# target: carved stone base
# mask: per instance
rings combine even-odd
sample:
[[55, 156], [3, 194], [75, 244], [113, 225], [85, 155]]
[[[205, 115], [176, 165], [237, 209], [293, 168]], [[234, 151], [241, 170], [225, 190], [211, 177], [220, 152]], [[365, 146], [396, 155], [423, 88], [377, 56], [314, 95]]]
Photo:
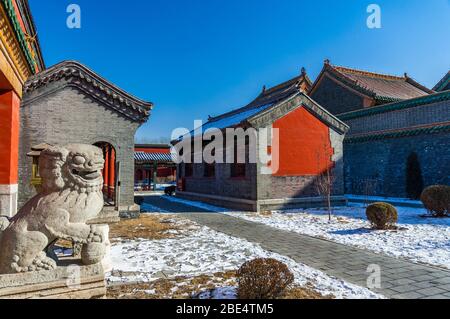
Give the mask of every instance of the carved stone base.
[[104, 270], [101, 263], [88, 266], [69, 265], [65, 266], [59, 266], [56, 270], [0, 275], [0, 299], [82, 299], [103, 298], [106, 294], [106, 287], [105, 283]]

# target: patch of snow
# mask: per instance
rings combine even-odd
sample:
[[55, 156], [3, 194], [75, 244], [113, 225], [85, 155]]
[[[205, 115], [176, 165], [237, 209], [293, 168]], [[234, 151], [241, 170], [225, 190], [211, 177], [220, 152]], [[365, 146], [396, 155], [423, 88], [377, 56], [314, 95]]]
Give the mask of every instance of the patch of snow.
[[176, 186], [176, 183], [174, 182], [171, 183], [157, 184], [156, 183], [155, 187], [157, 191], [165, 191], [163, 190], [167, 187], [173, 186]]
[[352, 201], [358, 201], [379, 202], [386, 202], [394, 204], [404, 204], [411, 205], [414, 207], [423, 207], [422, 201], [418, 200], [413, 200], [405, 198], [391, 197], [372, 196], [358, 195], [346, 194], [345, 196], [348, 200]]
[[108, 282], [148, 282], [164, 277], [170, 278], [180, 276], [186, 276], [190, 277], [205, 274], [211, 274], [237, 269], [246, 261], [260, 257], [277, 259], [287, 264], [295, 276], [295, 283], [301, 285], [312, 284], [315, 290], [324, 295], [332, 294], [338, 298], [380, 298], [383, 297], [366, 289], [329, 276], [320, 271], [299, 263], [285, 256], [266, 251], [258, 245], [236, 237], [232, 237], [203, 226], [197, 225], [180, 237], [157, 240], [126, 240], [112, 244], [111, 253], [111, 258], [113, 266], [113, 272], [108, 275]]
[[207, 299], [224, 300], [237, 299], [237, 287], [229, 286], [231, 287], [220, 287], [202, 292], [197, 295], [196, 298], [201, 299]]
[[362, 200], [366, 199], [376, 201], [394, 201], [398, 202], [409, 203], [419, 204], [422, 202], [419, 200], [412, 200], [407, 198], [393, 197], [374, 196], [356, 195], [350, 194], [346, 194], [345, 197], [349, 199], [358, 199]]
[[423, 208], [398, 207], [399, 226], [405, 230], [391, 231], [370, 230], [370, 224], [366, 219], [365, 208], [359, 205], [352, 207], [333, 207], [333, 218], [329, 222], [326, 209], [315, 209], [275, 211], [269, 217], [253, 213], [224, 213], [255, 222], [262, 223], [275, 228], [291, 231], [315, 237], [328, 239], [339, 243], [386, 254], [391, 256], [405, 258], [415, 262], [419, 262], [443, 267], [450, 268], [450, 218], [439, 219], [435, 218], [423, 218], [419, 216], [427, 213]]
[[167, 211], [160, 208], [156, 206], [143, 202], [140, 206], [142, 211], [145, 213], [166, 213]]
[[206, 123], [202, 126], [202, 133], [209, 129], [222, 129], [236, 125], [240, 123], [248, 118], [261, 112], [273, 106], [273, 103], [269, 103], [261, 106], [240, 112], [235, 114], [231, 114], [227, 116], [217, 120], [213, 120]]

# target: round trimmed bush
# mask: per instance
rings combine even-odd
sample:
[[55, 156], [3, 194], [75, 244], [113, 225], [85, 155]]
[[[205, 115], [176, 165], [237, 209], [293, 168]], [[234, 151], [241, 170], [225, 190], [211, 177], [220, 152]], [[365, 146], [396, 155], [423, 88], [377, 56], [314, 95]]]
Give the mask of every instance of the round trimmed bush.
[[282, 296], [288, 287], [294, 281], [294, 276], [287, 266], [283, 263], [277, 260], [270, 258], [257, 258], [243, 264], [237, 273], [238, 285], [238, 297], [241, 299], [274, 299]]
[[371, 222], [372, 226], [377, 229], [382, 230], [393, 228], [395, 224], [398, 220], [398, 216], [396, 208], [392, 205], [387, 203], [381, 202], [376, 202], [378, 203], [373, 203], [367, 207], [366, 212], [367, 219]]
[[420, 197], [421, 200], [426, 209], [433, 215], [437, 217], [444, 217], [449, 215], [450, 205], [450, 186], [444, 185], [434, 185], [426, 188], [422, 193]]

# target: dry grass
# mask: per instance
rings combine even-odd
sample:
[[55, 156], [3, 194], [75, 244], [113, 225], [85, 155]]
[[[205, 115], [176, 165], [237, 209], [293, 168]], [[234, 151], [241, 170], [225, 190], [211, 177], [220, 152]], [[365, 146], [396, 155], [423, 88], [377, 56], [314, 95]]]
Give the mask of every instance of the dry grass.
[[263, 211], [258, 214], [265, 217], [269, 217], [272, 216], [272, 211]]
[[164, 279], [159, 279], [149, 283], [127, 284], [108, 287], [107, 292], [107, 298], [110, 299], [190, 299], [195, 295], [203, 291], [213, 289], [216, 287], [223, 286], [235, 285], [235, 271], [228, 271], [230, 272], [218, 273], [211, 275], [201, 275], [193, 277], [179, 277]]
[[[107, 299], [191, 299], [197, 294], [220, 287], [231, 286], [237, 286], [236, 271], [229, 271], [227, 272], [217, 273], [213, 275], [201, 275], [193, 277], [179, 277], [163, 279], [159, 279], [149, 283], [126, 284], [110, 286], [107, 290]], [[314, 290], [311, 284], [309, 284], [304, 287], [294, 285], [288, 289], [281, 299], [333, 299], [333, 296], [323, 296]]]
[[344, 224], [348, 224], [350, 222], [344, 218], [340, 217], [336, 217], [337, 221], [340, 223]]
[[110, 226], [110, 238], [112, 239], [117, 238], [134, 240], [138, 238], [155, 240], [169, 238], [173, 238], [177, 235], [170, 231], [180, 231], [180, 226], [175, 223], [173, 215], [141, 215], [141, 217], [137, 219], [124, 219], [117, 223]]

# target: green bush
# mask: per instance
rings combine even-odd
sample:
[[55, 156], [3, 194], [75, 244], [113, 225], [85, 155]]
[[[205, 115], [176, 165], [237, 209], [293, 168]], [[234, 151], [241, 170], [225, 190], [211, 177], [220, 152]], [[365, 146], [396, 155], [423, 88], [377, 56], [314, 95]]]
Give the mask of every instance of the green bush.
[[277, 260], [269, 258], [257, 258], [243, 264], [237, 273], [238, 285], [238, 297], [241, 299], [274, 299], [283, 295], [288, 287], [294, 281], [294, 276], [285, 264]]
[[382, 202], [378, 202], [372, 204], [367, 207], [366, 212], [367, 219], [371, 222], [372, 226], [373, 227], [380, 230], [389, 229], [393, 228], [395, 224], [398, 220], [398, 216], [396, 208], [390, 204]]
[[449, 216], [450, 204], [450, 186], [444, 185], [434, 185], [426, 188], [422, 193], [420, 197], [421, 200], [426, 209], [433, 215], [437, 217], [444, 217]]

